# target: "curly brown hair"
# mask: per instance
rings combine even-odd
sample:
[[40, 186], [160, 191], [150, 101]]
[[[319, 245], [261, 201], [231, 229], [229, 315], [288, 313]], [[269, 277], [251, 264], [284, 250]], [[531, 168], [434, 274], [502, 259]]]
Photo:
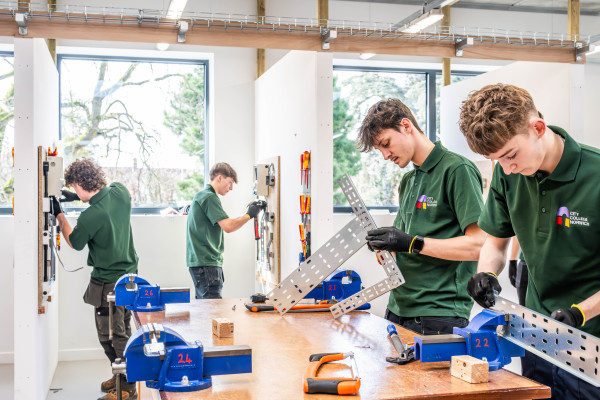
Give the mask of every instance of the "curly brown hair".
[[542, 118], [542, 114], [538, 111], [530, 94], [524, 89], [512, 85], [500, 84], [488, 85], [476, 91], [470, 93], [468, 98], [462, 104], [460, 119], [460, 129], [466, 138], [469, 146], [474, 152], [485, 155], [497, 152], [511, 139], [518, 134], [527, 124], [531, 117], [537, 115]]
[[392, 129], [399, 130], [400, 123], [405, 118], [409, 119], [419, 132], [422, 132], [411, 110], [403, 103], [398, 99], [386, 99], [378, 102], [371, 107], [364, 119], [360, 128], [357, 140], [357, 146], [361, 152], [366, 152], [370, 151], [374, 148], [377, 138], [381, 132], [386, 129]]
[[222, 162], [214, 165], [209, 172], [209, 176], [211, 181], [215, 179], [219, 174], [227, 178], [232, 178], [235, 183], [238, 184], [237, 173], [228, 163]]
[[103, 171], [92, 159], [78, 159], [70, 164], [64, 173], [65, 183], [66, 186], [70, 186], [73, 184], [78, 184], [84, 190], [90, 192], [103, 189], [106, 185], [105, 176]]

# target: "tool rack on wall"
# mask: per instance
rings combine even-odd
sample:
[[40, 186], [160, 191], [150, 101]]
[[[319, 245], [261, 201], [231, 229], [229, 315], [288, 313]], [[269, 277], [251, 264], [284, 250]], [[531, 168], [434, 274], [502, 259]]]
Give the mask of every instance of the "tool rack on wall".
[[267, 207], [259, 214], [255, 233], [256, 245], [256, 256], [255, 277], [257, 285], [256, 289], [262, 293], [266, 293], [276, 286], [281, 281], [280, 258], [280, 156], [264, 159], [257, 164], [254, 169], [255, 195], [258, 199], [266, 201]]

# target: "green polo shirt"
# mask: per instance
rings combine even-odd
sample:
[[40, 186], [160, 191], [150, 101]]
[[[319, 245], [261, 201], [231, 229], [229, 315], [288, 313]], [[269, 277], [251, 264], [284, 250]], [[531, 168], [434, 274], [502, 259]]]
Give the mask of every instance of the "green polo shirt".
[[[435, 146], [423, 164], [403, 176], [399, 188], [399, 210], [393, 226], [410, 234], [439, 239], [447, 239], [464, 235], [465, 229], [471, 224], [477, 222], [483, 205], [482, 192], [482, 180], [480, 172], [472, 162], [459, 155], [449, 151], [436, 141]], [[397, 253], [397, 261], [406, 282], [391, 292], [388, 307], [394, 313], [402, 317], [433, 316], [453, 316], [469, 318], [473, 302], [466, 290], [467, 281], [476, 271], [476, 262], [462, 262], [445, 260], [417, 254]]]
[[90, 276], [105, 283], [114, 283], [124, 274], [137, 272], [138, 258], [134, 247], [130, 220], [131, 212], [131, 197], [126, 187], [120, 183], [114, 182], [102, 189], [89, 200], [89, 207], [81, 213], [73, 230], [69, 237], [70, 242], [74, 249], [81, 250], [87, 245], [89, 250], [87, 263], [94, 268]]
[[[600, 215], [598, 211], [600, 203], [600, 150], [588, 146], [578, 144], [561, 128], [549, 125], [550, 129], [565, 139], [563, 154], [554, 171], [545, 177], [539, 172], [531, 176], [516, 174], [505, 175], [500, 165], [496, 165], [486, 205], [479, 221], [480, 227], [489, 234], [502, 239], [517, 235], [529, 272], [529, 280], [525, 306], [548, 316], [556, 309], [567, 308], [586, 299], [600, 290]], [[586, 322], [582, 329], [596, 336], [600, 336], [600, 318], [595, 318]]]
[[229, 217], [223, 209], [220, 200], [211, 185], [207, 184], [204, 190], [197, 193], [193, 200], [188, 213], [187, 222], [186, 257], [188, 267], [205, 266], [214, 266], [221, 267], [223, 260], [224, 241], [223, 232], [218, 222]]

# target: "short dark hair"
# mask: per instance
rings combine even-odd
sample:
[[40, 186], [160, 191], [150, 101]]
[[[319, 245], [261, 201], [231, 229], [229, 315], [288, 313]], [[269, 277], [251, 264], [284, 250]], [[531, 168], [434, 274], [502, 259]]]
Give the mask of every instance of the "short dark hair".
[[486, 155], [497, 152], [526, 126], [530, 117], [536, 115], [543, 119], [542, 114], [538, 111], [529, 92], [516, 86], [499, 83], [485, 86], [479, 90], [471, 92], [468, 98], [462, 104], [459, 127], [466, 138], [470, 149], [482, 155]]
[[103, 171], [92, 159], [78, 159], [70, 164], [64, 173], [65, 183], [66, 186], [70, 186], [73, 184], [78, 184], [84, 190], [90, 192], [103, 189], [106, 185], [105, 176]]
[[422, 132], [412, 112], [403, 102], [398, 99], [388, 99], [377, 102], [370, 108], [361, 125], [357, 141], [357, 146], [361, 152], [371, 151], [374, 148], [377, 138], [383, 129], [390, 129], [399, 130], [400, 123], [405, 118], [409, 119], [418, 131]]
[[211, 169], [209, 175], [211, 181], [215, 179], [219, 174], [227, 178], [232, 178], [236, 184], [238, 183], [236, 171], [227, 163], [222, 162], [214, 165]]

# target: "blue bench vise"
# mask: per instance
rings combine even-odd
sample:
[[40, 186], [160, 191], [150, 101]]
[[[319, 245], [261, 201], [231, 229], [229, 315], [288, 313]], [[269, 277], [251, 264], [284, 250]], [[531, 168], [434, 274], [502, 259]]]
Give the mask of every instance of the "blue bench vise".
[[[315, 299], [316, 303], [326, 300], [334, 300], [341, 301], [361, 291], [363, 288], [361, 279], [359, 275], [356, 271], [348, 269], [333, 274], [309, 292], [305, 299]], [[365, 310], [371, 308], [371, 304], [367, 303], [357, 308], [357, 310]]]
[[507, 314], [500, 312], [485, 309], [472, 319], [468, 326], [464, 328], [455, 327], [453, 330], [454, 334], [422, 336], [414, 336], [414, 358], [423, 362], [451, 361], [451, 357], [457, 355], [468, 355], [488, 362], [490, 371], [495, 371], [510, 363], [512, 357], [522, 357], [526, 354], [524, 349], [505, 339], [497, 334], [497, 327], [507, 324]]
[[222, 346], [205, 349], [200, 341], [187, 342], [176, 332], [159, 324], [148, 324], [141, 327], [135, 334], [131, 336], [126, 346], [124, 354], [126, 362], [116, 361], [113, 365], [113, 374], [118, 375], [125, 373], [129, 382], [145, 381], [147, 387], [160, 390], [175, 392], [187, 392], [205, 389], [212, 385], [212, 376], [232, 374], [252, 373], [252, 349], [246, 345]]
[[114, 291], [114, 295], [108, 295], [108, 302], [114, 302], [116, 306], [124, 306], [129, 310], [141, 312], [146, 312], [161, 311], [165, 309], [165, 305], [169, 303], [190, 303], [190, 288], [162, 288], [158, 285], [151, 285], [149, 282], [135, 274], [126, 274], [121, 276], [115, 285]]

